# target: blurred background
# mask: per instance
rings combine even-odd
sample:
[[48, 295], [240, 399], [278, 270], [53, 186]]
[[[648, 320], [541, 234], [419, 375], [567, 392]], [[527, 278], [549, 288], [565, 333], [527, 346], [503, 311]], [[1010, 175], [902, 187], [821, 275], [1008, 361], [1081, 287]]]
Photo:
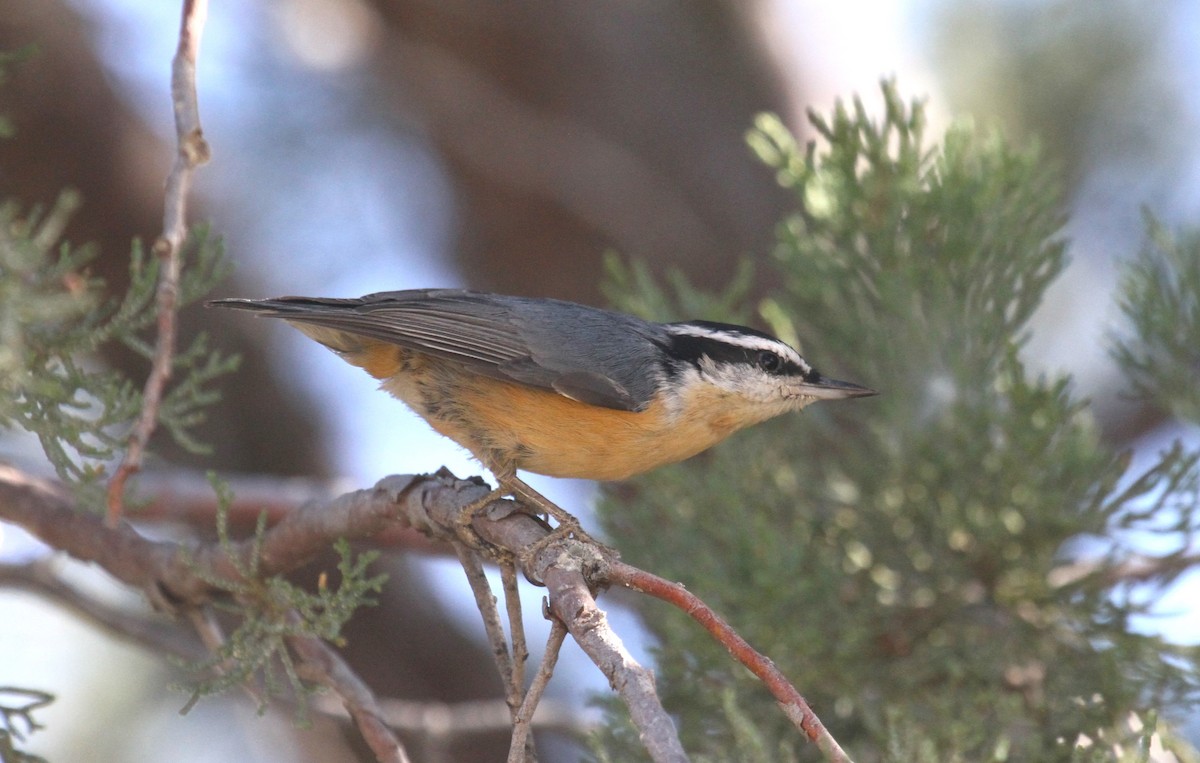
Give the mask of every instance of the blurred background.
[[[1039, 142], [1064, 179], [1073, 264], [1042, 309], [1025, 357], [1037, 368], [1076, 373], [1080, 392], [1096, 401], [1101, 431], [1114, 446], [1147, 451], [1178, 435], [1159, 410], [1124, 399], [1103, 342], [1119, 325], [1110, 294], [1120, 261], [1140, 248], [1142, 205], [1173, 226], [1200, 220], [1200, 4], [1186, 0], [911, 0], [830, 3], [813, 0], [559, 0], [228, 0], [212, 3], [199, 66], [200, 113], [215, 159], [198, 172], [192, 218], [211, 221], [236, 269], [223, 294], [355, 296], [377, 290], [454, 285], [600, 304], [601, 258], [607, 250], [718, 288], [730, 278], [740, 257], [766, 255], [790, 202], [742, 139], [756, 112], [775, 111], [803, 137], [807, 107], [822, 112], [857, 93], [875, 110], [880, 77], [895, 76], [906, 97], [926, 97], [941, 126], [956, 118], [995, 126], [1014, 143]], [[38, 47], [0, 89], [0, 110], [16, 125], [16, 138], [0, 142], [0, 192], [25, 204], [49, 204], [64, 187], [81, 190], [85, 203], [69, 230], [71, 240], [98, 242], [97, 270], [120, 286], [132, 237], [150, 240], [161, 230], [162, 185], [174, 150], [168, 78], [179, 22], [179, 4], [157, 0], [0, 0], [0, 48]], [[157, 657], [109, 639], [26, 594], [0, 592], [0, 684], [39, 687], [59, 694], [31, 748], [56, 761], [356, 760], [365, 753], [333, 724], [296, 733], [283, 712], [258, 719], [242, 699], [205, 701], [186, 720], [175, 713], [187, 697], [162, 690], [173, 674]], [[202, 464], [160, 442], [163, 462], [284, 475], [343, 476], [364, 487], [385, 474], [450, 468], [462, 476], [479, 472], [463, 453], [382, 394], [368, 377], [286, 327], [193, 309], [184, 316], [187, 331], [208, 330], [246, 359], [206, 433], [218, 450]], [[472, 611], [460, 607], [457, 564], [395, 559], [382, 605], [362, 614], [347, 633], [352, 659], [382, 695], [448, 701], [501, 696]], [[1200, 642], [1195, 581], [1184, 579], [1160, 615], [1144, 624], [1186, 643]], [[445, 760], [499, 760], [503, 733], [455, 741]], [[572, 649], [559, 694], [603, 683]], [[587, 502], [590, 485], [534, 482], [571, 506]], [[0, 528], [2, 558], [43, 553], [8, 528]], [[4, 439], [0, 457], [36, 469], [28, 442]], [[108, 361], [144, 373], [132, 358], [114, 354]], [[562, 745], [547, 752], [569, 761], [575, 753]], [[806, 344], [819, 359], [820, 339]]]

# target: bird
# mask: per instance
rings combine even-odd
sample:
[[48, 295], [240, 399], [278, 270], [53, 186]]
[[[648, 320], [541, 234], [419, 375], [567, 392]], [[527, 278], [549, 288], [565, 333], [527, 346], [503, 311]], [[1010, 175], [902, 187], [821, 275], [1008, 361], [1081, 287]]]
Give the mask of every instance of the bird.
[[206, 304], [281, 319], [379, 381], [381, 388], [407, 405], [437, 431], [465, 448], [497, 479], [498, 487], [477, 508], [507, 494], [558, 520], [560, 528], [582, 535], [576, 520], [517, 476], [518, 471], [601, 481], [622, 480], [696, 455], [744, 428], [821, 401], [877, 395], [873, 389], [823, 376], [790, 345], [767, 333], [744, 326], [701, 320], [661, 323], [618, 312], [554, 299], [511, 296], [459, 289], [412, 289], [373, 293], [358, 298], [282, 297], [267, 299], [217, 299]]

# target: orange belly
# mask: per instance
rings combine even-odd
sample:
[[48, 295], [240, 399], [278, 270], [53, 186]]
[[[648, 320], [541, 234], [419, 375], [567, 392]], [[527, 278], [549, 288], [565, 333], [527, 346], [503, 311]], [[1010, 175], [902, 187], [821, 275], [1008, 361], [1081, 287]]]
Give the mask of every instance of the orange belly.
[[606, 480], [618, 480], [689, 457], [711, 446], [727, 435], [707, 427], [687, 427], [701, 431], [682, 432], [660, 404], [637, 413], [590, 406], [549, 391], [478, 377], [458, 387], [458, 400], [470, 413], [471, 422], [462, 423], [451, 419], [428, 418], [435, 429], [471, 449], [483, 460], [499, 459], [502, 464], [550, 476]]
[[[712, 389], [696, 391], [690, 399], [672, 407], [658, 401], [641, 412], [620, 411], [581, 403], [549, 390], [494, 379], [470, 371], [460, 364], [346, 333], [298, 326], [312, 337], [338, 351], [344, 359], [383, 381], [381, 386], [427, 420], [435, 430], [467, 448], [493, 472], [520, 469], [551, 476], [615, 481], [693, 456], [756, 420], [740, 417], [736, 411], [703, 397], [721, 394]], [[720, 415], [703, 415], [703, 411], [721, 411]]]

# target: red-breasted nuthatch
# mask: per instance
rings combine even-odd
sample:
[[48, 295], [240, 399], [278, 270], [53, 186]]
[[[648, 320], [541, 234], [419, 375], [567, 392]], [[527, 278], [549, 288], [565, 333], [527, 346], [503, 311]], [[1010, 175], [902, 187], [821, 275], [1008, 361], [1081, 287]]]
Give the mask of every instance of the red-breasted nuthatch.
[[819, 401], [874, 395], [874, 390], [822, 376], [789, 345], [767, 334], [746, 327], [703, 321], [653, 323], [633, 316], [558, 300], [514, 297], [460, 290], [430, 289], [375, 293], [356, 299], [289, 297], [260, 300], [225, 299], [208, 303], [281, 318], [382, 382], [381, 387], [405, 403], [439, 432], [468, 449], [499, 480], [502, 493], [525, 499], [562, 520], [559, 509], [515, 476], [518, 469], [558, 477], [618, 480], [696, 455], [742, 428]]

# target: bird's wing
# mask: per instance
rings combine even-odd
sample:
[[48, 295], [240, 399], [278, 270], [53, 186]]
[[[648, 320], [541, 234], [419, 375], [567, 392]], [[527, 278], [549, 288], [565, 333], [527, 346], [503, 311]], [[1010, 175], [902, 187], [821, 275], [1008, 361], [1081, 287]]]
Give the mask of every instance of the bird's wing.
[[[290, 297], [261, 300], [216, 300], [210, 305], [245, 309], [294, 322], [319, 326], [374, 339], [460, 363], [476, 373], [554, 391], [583, 403], [621, 410], [641, 410], [648, 402], [648, 393], [635, 395], [601, 364], [589, 363], [577, 344], [582, 338], [566, 335], [554, 324], [553, 306], [569, 304], [459, 290], [408, 290], [370, 294], [357, 299]], [[584, 310], [586, 315], [616, 315], [578, 305], [568, 305], [573, 311]]]

